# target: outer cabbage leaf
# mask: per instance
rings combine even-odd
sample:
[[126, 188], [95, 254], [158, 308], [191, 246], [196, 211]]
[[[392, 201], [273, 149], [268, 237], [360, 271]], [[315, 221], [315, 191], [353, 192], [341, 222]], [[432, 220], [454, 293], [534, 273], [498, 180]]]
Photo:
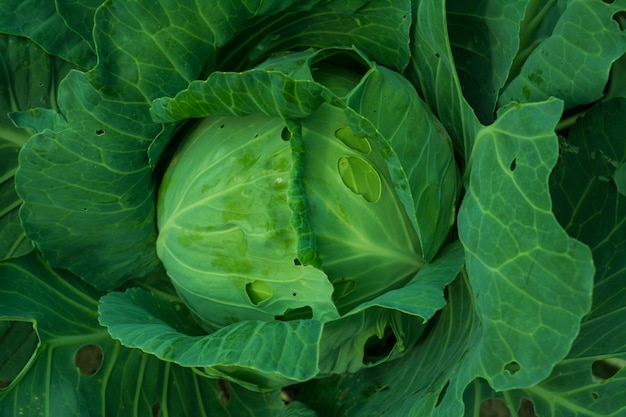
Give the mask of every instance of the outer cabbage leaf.
[[[58, 0], [53, 1], [45, 0], [5, 0], [0, 3], [0, 32], [21, 36], [26, 36], [39, 45], [49, 54], [62, 58], [72, 63], [79, 68], [88, 69], [94, 66], [96, 59], [93, 41], [90, 36], [86, 38], [84, 34], [90, 33], [93, 26], [93, 12], [83, 13], [89, 9], [93, 10], [104, 1], [98, 0], [82, 0], [78, 1]], [[58, 7], [69, 12], [64, 16], [58, 12]], [[79, 15], [82, 19], [71, 18]]]
[[473, 308], [473, 296], [466, 277], [461, 276], [447, 288], [447, 303], [439, 315], [435, 316], [425, 336], [400, 359], [363, 370], [357, 373], [347, 373], [313, 381], [303, 386], [299, 392], [298, 398], [312, 408], [320, 415], [365, 417], [385, 415], [402, 417], [407, 416], [430, 416], [437, 407], [447, 411], [447, 405], [440, 402], [448, 382], [471, 345], [473, 332], [477, 330], [477, 323]]
[[[549, 273], [535, 275], [534, 286], [529, 284], [523, 297], [517, 290], [508, 291], [503, 286], [518, 279], [517, 273], [505, 278], [488, 280], [489, 272], [459, 279], [448, 288], [448, 303], [430, 330], [402, 360], [385, 364], [353, 374], [342, 375], [309, 384], [300, 391], [300, 399], [323, 415], [370, 416], [383, 414], [393, 416], [420, 415], [478, 415], [481, 401], [488, 398], [502, 398], [512, 411], [535, 404], [536, 412], [556, 416], [583, 413], [587, 410], [618, 416], [621, 410], [614, 401], [621, 393], [623, 369], [606, 381], [590, 382], [592, 361], [614, 356], [623, 351], [622, 338], [613, 339], [606, 330], [614, 327], [621, 307], [618, 301], [611, 308], [603, 299], [621, 299], [622, 291], [614, 291], [623, 270], [621, 218], [618, 214], [615, 224], [606, 223], [609, 240], [596, 233], [603, 217], [590, 221], [586, 230], [596, 236], [600, 247], [609, 248], [611, 242], [619, 248], [601, 274], [607, 277], [606, 290], [598, 294], [598, 315], [592, 313], [584, 319], [579, 338], [572, 340], [578, 333], [578, 324], [590, 305], [592, 264], [585, 249], [572, 257], [549, 250], [545, 256], [563, 256], [562, 260], [542, 263], [543, 268], [570, 265], [557, 279], [551, 281]], [[532, 171], [530, 163], [535, 160], [536, 179], [519, 181], [526, 186], [536, 185], [536, 191], [521, 199], [514, 199], [515, 205], [497, 217], [504, 222], [508, 215], [524, 220], [519, 211], [526, 200], [549, 207], [547, 184], [551, 166], [556, 162], [556, 139], [552, 131], [560, 113], [560, 104], [557, 100], [503, 109], [495, 125], [485, 129], [477, 140], [471, 168], [470, 187], [483, 201], [490, 196], [496, 197], [513, 189], [510, 185], [497, 193], [485, 185], [477, 189], [474, 174], [481, 167], [502, 166], [502, 172], [495, 177], [513, 178], [522, 170]], [[575, 186], [586, 202], [581, 208], [595, 205], [600, 197], [586, 194], [589, 187], [580, 187], [576, 169], [565, 169], [573, 177], [561, 183], [568, 189]], [[466, 243], [468, 272], [476, 275], [475, 252]], [[564, 205], [577, 212], [578, 199], [571, 200], [563, 193], [564, 200], [555, 204], [555, 211]], [[530, 370], [543, 373], [525, 381], [515, 380], [529, 371], [525, 363], [541, 366]], [[491, 320], [486, 314], [485, 304], [499, 306], [498, 320]], [[532, 304], [552, 311], [539, 315], [533, 312]], [[494, 239], [471, 239], [485, 245], [498, 244]], [[511, 128], [526, 134], [514, 137], [507, 134]], [[542, 245], [557, 243], [558, 239], [543, 239]], [[484, 220], [477, 223], [487, 232], [489, 223]], [[509, 157], [516, 156], [516, 163], [512, 172]], [[561, 231], [561, 240], [575, 243]], [[611, 173], [614, 169], [605, 159], [603, 164]], [[511, 390], [494, 394], [489, 385], [501, 390]], [[476, 159], [480, 153], [485, 165], [478, 165]], [[578, 225], [578, 221], [566, 219], [564, 224]], [[601, 348], [596, 358], [590, 346]], [[603, 108], [598, 112], [622, 116]], [[467, 240], [467, 230], [459, 229], [461, 236]], [[509, 268], [520, 258], [510, 257]], [[529, 229], [545, 232], [549, 226]], [[552, 229], [559, 230], [552, 214]], [[482, 147], [492, 143], [498, 145], [487, 150]], [[602, 131], [597, 125], [587, 132]], [[510, 148], [510, 142], [517, 143], [518, 148]], [[560, 289], [546, 297], [543, 293]], [[506, 245], [500, 243], [498, 250], [506, 249]], [[516, 155], [508, 153], [515, 149], [519, 150]], [[616, 326], [619, 335], [623, 326]], [[542, 211], [535, 215], [540, 220]]]
[[[57, 83], [73, 67], [69, 63], [46, 54], [30, 40], [0, 35], [0, 259], [20, 256], [32, 250], [34, 245], [26, 237], [20, 223], [18, 212], [21, 202], [14, 188], [14, 177], [18, 163], [18, 152], [37, 126], [20, 119], [32, 119], [30, 114], [47, 112], [55, 116]], [[15, 125], [31, 128], [27, 129], [17, 129]], [[38, 107], [30, 112], [23, 112], [34, 107]]]
[[242, 31], [220, 50], [221, 69], [235, 71], [248, 69], [256, 66], [273, 54], [299, 50], [310, 47], [320, 48], [341, 47], [348, 48], [355, 47], [362, 50], [371, 60], [401, 72], [409, 63], [410, 49], [411, 2], [404, 0], [344, 0], [338, 1], [300, 0], [283, 12], [278, 19], [255, 18], [250, 21]]
[[113, 337], [129, 347], [140, 347], [142, 351], [155, 355], [162, 360], [188, 367], [202, 368], [207, 376], [228, 379], [255, 391], [264, 391], [313, 378], [318, 372], [319, 342], [322, 332], [322, 322], [317, 320], [273, 321], [242, 321], [207, 335], [202, 335], [202, 330], [184, 321], [189, 319], [189, 313], [183, 305], [153, 296], [141, 289], [134, 288], [122, 293], [111, 293], [102, 298], [100, 309], [100, 322], [107, 327]]
[[[151, 109], [153, 120], [161, 122], [173, 122], [190, 118], [198, 118], [210, 116], [240, 116], [256, 114], [286, 118], [299, 118], [308, 116], [323, 103], [329, 100], [329, 94], [321, 85], [307, 80], [299, 80], [288, 77], [283, 72], [260, 69], [254, 69], [241, 73], [213, 72], [206, 81], [192, 81], [186, 89], [179, 91], [174, 98], [165, 97], [154, 100]], [[219, 98], [212, 101], [208, 98]]]
[[544, 100], [552, 96], [562, 99], [566, 109], [598, 100], [603, 96], [612, 63], [626, 51], [626, 34], [614, 18], [617, 13], [626, 11], [626, 2], [622, 0], [590, 2], [583, 0], [567, 1], [567, 6], [560, 16], [549, 37], [542, 41], [525, 60], [518, 75], [512, 79], [502, 93], [499, 102], [500, 106], [515, 101], [522, 102]]
[[[591, 313], [586, 316], [582, 329], [597, 335], [601, 333], [602, 326], [594, 323], [603, 322], [612, 323], [611, 340], [624, 340], [617, 336], [626, 330], [618, 318], [621, 313], [618, 308], [626, 304], [626, 289], [622, 283], [626, 270], [626, 199], [619, 185], [621, 173], [626, 165], [626, 150], [621, 123], [626, 115], [626, 98], [617, 98], [594, 105], [571, 129], [567, 138], [562, 144], [560, 159], [551, 178], [551, 191], [554, 201], [555, 215], [570, 234], [589, 245], [592, 249], [597, 269]], [[602, 343], [592, 343], [594, 336], [587, 341], [601, 351]], [[585, 350], [581, 345], [577, 350], [581, 353]], [[620, 352], [616, 350], [603, 353]]]
[[414, 13], [413, 19], [415, 27], [413, 34], [412, 55], [407, 75], [419, 91], [433, 112], [445, 127], [450, 136], [457, 152], [467, 160], [470, 155], [475, 135], [481, 126], [472, 108], [468, 103], [463, 94], [451, 49], [446, 18], [445, 1], [413, 1]]
[[98, 54], [98, 65], [89, 73], [71, 72], [59, 88], [59, 107], [68, 124], [67, 128], [58, 132], [46, 130], [32, 137], [24, 147], [20, 157], [20, 168], [16, 175], [16, 190], [24, 202], [21, 214], [26, 234], [35, 241], [46, 258], [52, 265], [69, 269], [99, 288], [114, 288], [130, 278], [143, 275], [154, 269], [158, 262], [155, 251], [155, 186], [152, 169], [146, 158], [148, 147], [157, 135], [167, 136], [173, 131], [162, 132], [162, 126], [151, 119], [149, 109], [151, 99], [177, 92], [203, 71], [213, 67], [217, 46], [226, 42], [243, 22], [256, 15], [278, 12], [289, 3], [243, 2], [220, 1], [218, 7], [201, 8], [193, 2], [178, 2], [175, 8], [167, 1], [158, 2], [138, 0], [123, 2], [107, 2], [95, 13], [94, 40]]
[[[137, 347], [166, 361], [189, 367], [201, 367], [207, 376], [225, 378], [254, 390], [261, 390], [307, 380], [323, 374], [351, 371], [375, 364], [397, 355], [412, 346], [424, 327], [420, 323], [429, 319], [445, 305], [442, 287], [451, 282], [460, 270], [463, 260], [463, 252], [459, 244], [444, 250], [441, 258], [423, 268], [406, 287], [387, 293], [359, 307], [345, 317], [325, 324], [317, 320], [269, 321], [242, 321], [207, 335], [202, 335], [202, 330], [191, 323], [189, 311], [180, 302], [151, 294], [137, 288], [121, 293], [111, 293], [101, 299], [100, 322], [108, 328], [112, 335], [126, 346]], [[404, 344], [392, 348], [380, 358], [363, 349], [367, 339], [382, 337], [386, 327], [392, 329]], [[400, 312], [409, 314], [401, 317]]]
[[[107, 416], [132, 417], [152, 415], [199, 415], [269, 417], [288, 415], [307, 415], [307, 410], [297, 407], [285, 406], [278, 392], [269, 393], [262, 397], [257, 394], [222, 381], [217, 381], [203, 377], [191, 369], [160, 360], [137, 349], [128, 349], [111, 339], [105, 328], [98, 324], [97, 313], [99, 292], [68, 272], [51, 270], [35, 252], [22, 257], [0, 262], [0, 331], [7, 330], [6, 323], [13, 323], [13, 327], [2, 333], [0, 344], [0, 380], [18, 358], [17, 354], [9, 357], [10, 363], [5, 362], [8, 353], [21, 352], [27, 356], [24, 369], [8, 387], [0, 384], [0, 408], [3, 416], [40, 415], [45, 417], [84, 416]], [[182, 316], [176, 326], [189, 328], [194, 326], [189, 316]], [[168, 299], [165, 303], [170, 309], [181, 308], [179, 302]]]
[[[464, 260], [464, 251], [458, 242], [444, 249], [433, 262], [427, 264], [402, 288], [394, 289], [361, 304], [339, 319], [325, 324], [320, 351], [320, 374], [338, 374], [357, 371], [365, 367], [371, 367], [395, 358], [411, 349], [426, 329], [426, 325], [433, 316], [446, 305], [442, 288], [451, 283], [461, 270]], [[373, 345], [371, 341], [382, 341]]]
[[531, 386], [546, 378], [556, 363], [564, 358], [579, 330], [580, 321], [590, 308], [594, 268], [589, 248], [567, 235], [554, 218], [548, 190], [548, 176], [558, 157], [557, 139], [553, 131], [562, 109], [562, 103], [556, 99], [545, 102], [510, 106], [500, 111], [494, 125], [484, 128], [479, 134], [473, 151], [469, 187], [459, 213], [459, 235], [466, 251], [466, 267], [475, 296], [476, 312], [482, 324], [481, 332], [476, 333], [472, 348], [443, 399], [458, 415], [463, 406], [462, 393], [468, 383], [476, 377], [483, 377], [497, 390]]
[[599, 415], [617, 417], [626, 413], [626, 405], [622, 399], [626, 383], [625, 373], [626, 357], [626, 326], [622, 316], [626, 303], [626, 290], [624, 286], [626, 271], [626, 198], [619, 193], [612, 176], [626, 160], [626, 149], [620, 124], [626, 116], [626, 100], [622, 98], [598, 103], [573, 125], [566, 138], [562, 138], [560, 157], [550, 178], [550, 188], [554, 212], [561, 225], [573, 236], [589, 245], [596, 265], [591, 311], [582, 319], [579, 335], [574, 341], [567, 357], [558, 363], [547, 378], [534, 386], [501, 392], [494, 392], [485, 380], [479, 379], [468, 386], [463, 397], [467, 410], [478, 410], [487, 406], [488, 399], [498, 399], [500, 408], [511, 410], [532, 409], [536, 414], [554, 417]]
[[458, 76], [464, 96], [470, 104], [483, 124], [491, 124], [495, 117], [495, 107], [501, 89], [508, 78], [520, 41], [520, 30], [522, 19], [531, 19], [535, 17], [527, 7], [533, 0], [519, 0], [503, 2], [498, 0], [481, 0], [475, 1], [453, 0], [446, 2], [448, 34]]

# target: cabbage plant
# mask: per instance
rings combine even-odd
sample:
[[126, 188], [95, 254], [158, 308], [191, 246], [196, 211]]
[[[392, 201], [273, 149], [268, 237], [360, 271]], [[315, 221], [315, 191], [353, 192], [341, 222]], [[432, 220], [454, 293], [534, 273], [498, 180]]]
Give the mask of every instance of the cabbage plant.
[[9, 0], [0, 3], [0, 216], [0, 415], [89, 416], [487, 416], [623, 415], [624, 411], [624, 310], [626, 155], [622, 132], [625, 115], [626, 0], [513, 1], [335, 0], [277, 1]]

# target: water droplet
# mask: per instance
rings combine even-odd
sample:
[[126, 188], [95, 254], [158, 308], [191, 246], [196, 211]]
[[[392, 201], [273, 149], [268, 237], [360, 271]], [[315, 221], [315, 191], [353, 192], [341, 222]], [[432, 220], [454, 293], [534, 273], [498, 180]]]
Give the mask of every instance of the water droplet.
[[375, 202], [381, 197], [381, 179], [375, 168], [367, 161], [359, 157], [349, 156], [339, 157], [338, 164], [338, 170], [344, 184], [354, 193], [362, 196], [367, 202]]
[[343, 142], [347, 146], [354, 150], [358, 151], [364, 154], [367, 154], [372, 150], [368, 140], [364, 137], [357, 136], [353, 132], [349, 127], [341, 127], [335, 131], [335, 137]]

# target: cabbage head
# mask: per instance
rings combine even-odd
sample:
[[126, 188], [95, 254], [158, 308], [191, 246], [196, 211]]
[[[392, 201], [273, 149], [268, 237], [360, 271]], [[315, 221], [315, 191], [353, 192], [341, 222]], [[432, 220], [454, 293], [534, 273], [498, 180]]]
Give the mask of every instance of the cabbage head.
[[[195, 82], [177, 96], [156, 103], [153, 112], [165, 120], [193, 118], [162, 179], [157, 203], [159, 232], [156, 250], [173, 284], [202, 327], [209, 333], [244, 321], [315, 321], [323, 324], [319, 340], [319, 375], [356, 370], [398, 356], [423, 331], [423, 324], [442, 304], [426, 312], [419, 302], [420, 285], [415, 285], [416, 276], [441, 248], [453, 222], [459, 181], [449, 138], [412, 87], [401, 75], [371, 62], [356, 50], [332, 49], [284, 54], [243, 73], [214, 73], [208, 80]], [[453, 279], [457, 271], [435, 286], [442, 295], [443, 286]]]

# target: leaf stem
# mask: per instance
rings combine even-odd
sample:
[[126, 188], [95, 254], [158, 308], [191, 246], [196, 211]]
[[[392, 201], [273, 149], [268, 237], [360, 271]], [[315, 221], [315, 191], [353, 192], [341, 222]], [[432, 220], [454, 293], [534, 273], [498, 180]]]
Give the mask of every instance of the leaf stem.
[[577, 113], [567, 117], [560, 120], [555, 129], [556, 132], [562, 131], [567, 129], [571, 127], [579, 118], [585, 115], [586, 111], [582, 111], [584, 112]]

